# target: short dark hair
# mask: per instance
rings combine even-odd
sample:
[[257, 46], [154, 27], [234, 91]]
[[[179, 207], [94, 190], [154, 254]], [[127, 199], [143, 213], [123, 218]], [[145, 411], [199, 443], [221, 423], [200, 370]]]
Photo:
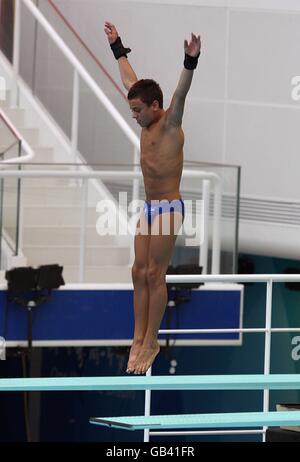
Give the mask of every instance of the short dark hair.
[[131, 87], [128, 93], [128, 100], [131, 100], [135, 98], [140, 98], [142, 102], [150, 106], [157, 99], [160, 108], [163, 108], [163, 94], [161, 89], [158, 83], [151, 79], [140, 79]]

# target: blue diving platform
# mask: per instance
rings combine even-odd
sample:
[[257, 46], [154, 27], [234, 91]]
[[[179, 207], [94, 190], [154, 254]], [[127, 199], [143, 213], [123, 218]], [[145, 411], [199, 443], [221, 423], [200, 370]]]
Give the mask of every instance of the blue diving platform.
[[296, 390], [300, 389], [300, 374], [271, 374], [267, 375], [259, 374], [241, 374], [237, 375], [197, 375], [193, 376], [189, 375], [147, 376], [126, 376], [104, 377], [54, 377], [32, 378], [6, 378], [0, 379], [0, 391], [60, 391], [123, 390], [193, 390], [258, 390], [271, 389], [275, 390], [284, 389], [292, 389]]
[[98, 417], [90, 418], [90, 423], [93, 424], [129, 430], [160, 429], [185, 429], [202, 428], [232, 428], [259, 427], [263, 426], [272, 427], [277, 427], [282, 425], [295, 426], [300, 425], [300, 411], [285, 411], [281, 412], [252, 412], [230, 413], [194, 414], [168, 415], [135, 416], [121, 417]]

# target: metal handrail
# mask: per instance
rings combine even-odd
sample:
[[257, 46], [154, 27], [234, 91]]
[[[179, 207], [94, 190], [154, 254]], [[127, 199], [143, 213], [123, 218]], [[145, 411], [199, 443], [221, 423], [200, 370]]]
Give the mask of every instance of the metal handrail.
[[[0, 160], [0, 169], [8, 166], [9, 165], [20, 165], [27, 162], [32, 160], [35, 156], [34, 152], [22, 135], [13, 124], [0, 107], [0, 117], [4, 122], [9, 131], [12, 133], [18, 144], [18, 149], [19, 153], [18, 157], [14, 157], [9, 159]], [[13, 251], [17, 256], [20, 248], [21, 240], [20, 224], [21, 220], [21, 198], [20, 179], [18, 179], [17, 193], [16, 206], [16, 227], [15, 248]], [[0, 248], [2, 243], [3, 229], [2, 231], [3, 223], [3, 219], [1, 218], [0, 240]], [[2, 217], [3, 200], [4, 188], [2, 184], [1, 186], [2, 191], [1, 198], [1, 216]], [[22, 155], [23, 149], [26, 154]], [[0, 256], [1, 254], [1, 248], [0, 250]]]
[[[0, 169], [0, 178], [6, 177], [25, 178], [51, 178], [55, 177], [74, 178], [80, 178], [84, 181], [92, 178], [107, 179], [117, 179], [121, 178], [130, 179], [138, 179], [142, 178], [142, 172], [138, 171], [77, 171], [63, 170], [59, 171], [49, 170], [37, 170], [15, 171], [11, 170], [1, 171]], [[184, 177], [200, 179], [212, 182], [215, 188], [214, 201], [214, 218], [212, 244], [212, 273], [219, 274], [220, 270], [220, 257], [221, 239], [220, 232], [221, 210], [221, 180], [215, 173], [183, 169], [183, 175]], [[82, 242], [85, 241], [84, 235], [86, 226], [86, 217], [83, 213], [81, 223]], [[83, 248], [81, 248], [81, 261], [83, 266], [85, 257]], [[83, 270], [81, 267], [80, 271], [80, 275], [83, 276]], [[81, 276], [80, 281], [83, 280]]]
[[[29, 11], [42, 27], [46, 33], [54, 42], [73, 68], [73, 94], [71, 122], [71, 152], [74, 159], [77, 159], [78, 145], [79, 105], [79, 94], [80, 90], [79, 77], [83, 78], [82, 79], [97, 99], [105, 108], [133, 146], [133, 165], [139, 161], [140, 143], [139, 139], [132, 129], [102, 90], [94, 79], [90, 75], [85, 68], [55, 30], [49, 23], [37, 7], [33, 4], [31, 0], [16, 0], [15, 5], [14, 47], [13, 56], [13, 65], [14, 81], [12, 97], [12, 102], [17, 105], [19, 89], [18, 83], [19, 75], [20, 43], [20, 35], [21, 20], [20, 1], [27, 7]], [[137, 185], [133, 183], [133, 196], [138, 190]]]
[[48, 0], [48, 3], [60, 18], [86, 51], [101, 70], [110, 81], [119, 93], [123, 99], [127, 100], [126, 95], [112, 77], [107, 70], [86, 43], [73, 26], [70, 22], [55, 3], [53, 0]]
[[3, 164], [13, 164], [17, 163], [18, 164], [32, 160], [34, 158], [35, 154], [31, 147], [30, 146], [14, 125], [13, 125], [1, 108], [0, 111], [0, 117], [11, 132], [17, 140], [19, 142], [21, 142], [21, 149], [25, 151], [26, 153], [25, 155], [16, 157], [10, 159], [2, 160], [0, 162], [0, 166]]
[[[35, 5], [29, 0], [16, 0], [16, 15], [20, 15], [20, 9], [17, 5], [22, 1], [24, 4], [54, 42], [72, 66], [74, 70], [74, 88], [77, 88], [77, 93], [79, 90], [77, 82], [78, 76], [80, 76], [96, 97], [111, 115], [126, 136], [131, 142], [136, 149], [140, 150], [140, 143], [137, 136], [109, 99], [101, 89], [97, 83], [89, 74], [74, 54], [69, 48]], [[79, 105], [74, 104], [73, 107], [77, 113], [77, 114], [73, 114], [72, 120], [78, 120], [78, 106]], [[73, 132], [72, 135], [76, 141], [77, 133]], [[78, 98], [78, 93], [77, 95], [73, 95], [75, 99]], [[15, 66], [18, 70], [18, 63], [15, 63]], [[19, 20], [16, 19], [16, 24], [19, 24]], [[17, 58], [19, 55], [18, 51], [16, 51]], [[19, 35], [16, 30], [17, 37]]]
[[[264, 375], [270, 374], [271, 344], [271, 336], [272, 332], [300, 332], [300, 327], [296, 328], [271, 328], [272, 318], [272, 304], [273, 282], [300, 282], [300, 275], [292, 274], [270, 274], [250, 275], [209, 275], [205, 276], [201, 275], [166, 275], [166, 283], [204, 283], [244, 283], [251, 282], [266, 283], [266, 305], [265, 328], [215, 329], [165, 329], [159, 330], [159, 334], [191, 333], [232, 332], [243, 332], [252, 333], [261, 332], [265, 334], [264, 355]], [[147, 429], [144, 432], [144, 441], [148, 442], [151, 435], [171, 435], [190, 434], [189, 432], [152, 432]], [[151, 412], [151, 390], [146, 390], [145, 395], [145, 416], [149, 416]], [[266, 412], [269, 410], [269, 390], [265, 389], [263, 395], [263, 411]], [[266, 427], [262, 427], [264, 428], [259, 432], [263, 434], [263, 441], [265, 441]], [[206, 431], [205, 434], [215, 434], [215, 431]], [[237, 430], [231, 430], [226, 432], [233, 434]], [[191, 434], [203, 434], [202, 430]], [[151, 375], [151, 368], [147, 371], [147, 375]], [[243, 432], [248, 434], [248, 429]]]

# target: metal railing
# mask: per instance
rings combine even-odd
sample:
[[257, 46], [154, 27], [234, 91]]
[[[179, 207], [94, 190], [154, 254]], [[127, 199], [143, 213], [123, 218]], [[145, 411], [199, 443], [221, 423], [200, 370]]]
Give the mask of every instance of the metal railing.
[[[28, 162], [34, 159], [34, 152], [30, 146], [14, 125], [12, 123], [0, 107], [0, 117], [3, 121], [9, 130], [13, 135], [16, 139], [19, 144], [19, 155], [16, 157], [0, 160], [0, 168], [4, 164], [10, 164], [23, 163]], [[22, 155], [22, 151], [26, 151], [24, 155]]]
[[[83, 183], [82, 186], [83, 195], [81, 203], [80, 238], [80, 243], [79, 250], [80, 254], [79, 267], [79, 282], [84, 282], [84, 278], [86, 254], [86, 230], [87, 218], [86, 214], [87, 206], [87, 183], [89, 179], [99, 179], [103, 180], [112, 179], [127, 179], [139, 180], [142, 176], [142, 172], [132, 171], [81, 171], [63, 170], [59, 171], [49, 170], [0, 170], [0, 178], [72, 178], [81, 179]], [[203, 180], [205, 183], [205, 188], [203, 194], [203, 201], [209, 202], [210, 190], [210, 184], [214, 189], [214, 211], [213, 222], [212, 245], [212, 274], [219, 274], [220, 270], [220, 238], [221, 202], [222, 198], [221, 183], [218, 175], [213, 173], [194, 170], [183, 170], [183, 177]], [[208, 242], [209, 238], [208, 233], [208, 208], [204, 206], [205, 213], [202, 218], [203, 222], [204, 233], [200, 249], [200, 262], [206, 269], [208, 254]], [[21, 249], [22, 245], [21, 239], [22, 233], [18, 233], [19, 237], [18, 248]], [[22, 226], [22, 222], [18, 227]]]
[[136, 163], [136, 149], [139, 153], [140, 147], [140, 143], [138, 137], [120, 114], [115, 107], [96, 82], [90, 75], [74, 54], [61, 38], [39, 10], [30, 0], [16, 0], [15, 15], [14, 40], [14, 55], [13, 59], [14, 77], [14, 92], [13, 101], [17, 102], [18, 98], [18, 85], [19, 67], [20, 45], [20, 2], [22, 1], [30, 13], [38, 22], [46, 33], [54, 42], [73, 68], [72, 121], [71, 141], [74, 157], [77, 153], [78, 135], [79, 103], [79, 77], [82, 79], [95, 96], [106, 109], [133, 146], [133, 163]]
[[[34, 158], [34, 153], [32, 149], [1, 108], [0, 109], [0, 118], [11, 135], [14, 140], [14, 144], [10, 146], [2, 153], [4, 158], [0, 160], [0, 170], [6, 168], [10, 165], [15, 165], [19, 166], [20, 163], [24, 163], [30, 161]], [[17, 255], [19, 251], [20, 235], [20, 222], [21, 200], [21, 185], [20, 180], [18, 177], [16, 192], [16, 225], [14, 242], [6, 236], [6, 241], [8, 246], [13, 254]], [[4, 217], [5, 213], [4, 206], [4, 200], [5, 190], [4, 179], [2, 176], [1, 181], [1, 188], [0, 195], [1, 199], [0, 208], [0, 266], [1, 268], [2, 254], [2, 239], [4, 236], [3, 229]], [[5, 159], [5, 154], [9, 152], [13, 146], [17, 146], [18, 156]], [[25, 154], [21, 153], [25, 150]]]
[[65, 25], [67, 28], [85, 50], [98, 67], [112, 84], [117, 91], [121, 96], [121, 97], [127, 101], [126, 95], [125, 94], [109, 73], [87, 44], [79, 34], [77, 30], [73, 26], [63, 13], [59, 7], [55, 4], [53, 0], [48, 0], [48, 3]]
[[[295, 328], [272, 328], [272, 305], [273, 283], [286, 282], [300, 282], [300, 275], [272, 274], [263, 274], [259, 275], [209, 275], [205, 276], [197, 275], [166, 275], [166, 283], [248, 283], [252, 282], [266, 283], [265, 328], [259, 328], [221, 329], [163, 329], [159, 330], [159, 334], [177, 334], [214, 333], [218, 332], [227, 333], [231, 333], [244, 332], [249, 333], [260, 332], [265, 334], [264, 353], [264, 375], [270, 374], [271, 344], [271, 336], [272, 332], [300, 332], [300, 326]], [[153, 436], [164, 435], [200, 435], [229, 434], [240, 434], [261, 433], [263, 436], [263, 441], [265, 441], [266, 427], [261, 430], [237, 430], [207, 431], [188, 431], [182, 432], [178, 431], [166, 432], [153, 432], [148, 429], [144, 430], [144, 441], [148, 442], [151, 435]], [[145, 416], [151, 415], [151, 390], [146, 390], [145, 395]], [[263, 412], [269, 411], [269, 390], [265, 389], [263, 393]], [[151, 375], [151, 368], [147, 371], [147, 375]]]

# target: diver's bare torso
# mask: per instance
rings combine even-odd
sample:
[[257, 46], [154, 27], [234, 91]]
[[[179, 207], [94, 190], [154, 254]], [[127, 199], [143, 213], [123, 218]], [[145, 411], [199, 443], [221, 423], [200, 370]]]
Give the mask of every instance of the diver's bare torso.
[[172, 201], [181, 197], [179, 189], [183, 165], [183, 154], [184, 134], [181, 127], [171, 127], [167, 125], [167, 110], [162, 117], [148, 127], [142, 129], [141, 136], [141, 166], [144, 179], [146, 198], [147, 201], [156, 200], [167, 200]]

